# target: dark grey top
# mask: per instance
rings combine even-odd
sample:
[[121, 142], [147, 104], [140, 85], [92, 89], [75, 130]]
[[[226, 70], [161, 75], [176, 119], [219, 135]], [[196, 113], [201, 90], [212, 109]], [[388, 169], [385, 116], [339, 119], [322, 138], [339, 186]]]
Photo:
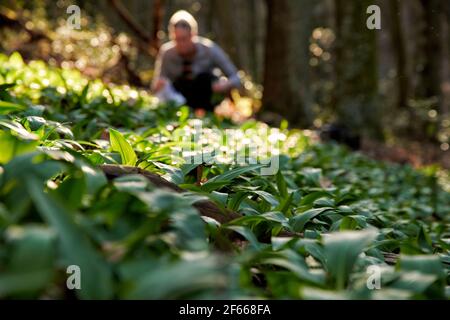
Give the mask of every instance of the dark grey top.
[[[196, 53], [192, 63], [192, 73], [195, 76], [201, 73], [212, 73], [215, 68], [219, 68], [228, 79], [233, 87], [240, 87], [240, 80], [237, 69], [223, 50], [211, 40], [196, 36], [193, 41], [196, 47]], [[182, 74], [183, 60], [176, 50], [174, 41], [167, 42], [160, 49], [155, 66], [154, 83], [160, 78], [166, 78], [173, 82]]]

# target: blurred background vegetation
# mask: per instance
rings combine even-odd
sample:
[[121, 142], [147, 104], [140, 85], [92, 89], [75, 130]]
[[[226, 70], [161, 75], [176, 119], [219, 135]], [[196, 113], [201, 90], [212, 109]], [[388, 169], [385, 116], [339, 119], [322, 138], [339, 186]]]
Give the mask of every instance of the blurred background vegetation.
[[[88, 76], [106, 81], [148, 88], [153, 74], [154, 59], [160, 45], [168, 40], [166, 26], [171, 15], [177, 10], [186, 9], [198, 19], [200, 34], [210, 38], [223, 47], [241, 71], [244, 80], [245, 94], [262, 103], [262, 108], [255, 117], [276, 125], [285, 117], [293, 127], [320, 129], [328, 123], [343, 123], [354, 133], [363, 136], [362, 149], [375, 157], [398, 162], [409, 162], [417, 165], [438, 162], [445, 167], [450, 168], [450, 68], [450, 2], [446, 0], [248, 0], [102, 0], [98, 1], [66, 0], [51, 1], [41, 0], [22, 1], [0, 0], [0, 51], [9, 54], [17, 50], [26, 60], [41, 59], [52, 65], [78, 69]], [[370, 30], [366, 27], [367, 7], [373, 4], [381, 6], [382, 30]], [[67, 8], [74, 3], [81, 8], [81, 30], [69, 28]]]

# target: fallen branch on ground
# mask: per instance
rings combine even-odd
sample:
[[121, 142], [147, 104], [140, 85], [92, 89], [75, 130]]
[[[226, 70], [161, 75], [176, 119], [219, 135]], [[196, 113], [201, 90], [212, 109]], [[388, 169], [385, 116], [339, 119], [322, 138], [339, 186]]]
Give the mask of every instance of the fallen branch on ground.
[[[159, 188], [163, 188], [175, 192], [180, 193], [187, 192], [187, 191], [161, 177], [157, 174], [147, 171], [137, 167], [124, 166], [120, 165], [101, 165], [100, 168], [103, 171], [107, 178], [111, 180], [122, 176], [134, 174], [141, 175], [148, 179], [152, 184]], [[222, 209], [213, 202], [208, 200], [200, 201], [193, 205], [199, 211], [200, 215], [214, 219], [220, 223], [225, 224], [244, 216], [228, 209]], [[385, 262], [390, 265], [395, 265], [399, 259], [399, 255], [394, 253], [383, 253]], [[282, 237], [303, 237], [303, 233], [295, 233], [285, 230], [284, 230], [277, 236]], [[270, 238], [266, 240], [270, 242]]]

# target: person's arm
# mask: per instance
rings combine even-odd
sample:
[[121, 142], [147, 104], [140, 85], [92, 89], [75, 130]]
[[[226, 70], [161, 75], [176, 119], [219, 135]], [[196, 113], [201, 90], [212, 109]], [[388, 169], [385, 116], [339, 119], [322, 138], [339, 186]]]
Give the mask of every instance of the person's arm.
[[161, 48], [158, 54], [156, 59], [154, 73], [151, 87], [152, 91], [156, 92], [160, 91], [164, 87], [167, 82], [167, 73], [166, 52], [165, 50]]
[[219, 84], [217, 91], [228, 91], [234, 88], [241, 88], [241, 80], [238, 74], [238, 70], [237, 69], [228, 56], [218, 45], [214, 44], [212, 48], [211, 48], [214, 61], [215, 65], [223, 72], [228, 79], [227, 83], [223, 85]]

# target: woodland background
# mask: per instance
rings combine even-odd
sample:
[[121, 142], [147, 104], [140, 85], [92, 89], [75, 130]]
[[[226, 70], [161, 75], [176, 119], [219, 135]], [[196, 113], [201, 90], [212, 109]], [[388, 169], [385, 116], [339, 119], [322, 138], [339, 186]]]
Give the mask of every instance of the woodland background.
[[[180, 9], [188, 10], [199, 20], [199, 35], [209, 37], [223, 47], [242, 72], [246, 93], [262, 105], [256, 117], [273, 124], [279, 123], [281, 118], [286, 118], [292, 127], [319, 129], [329, 123], [343, 123], [354, 132], [364, 137], [363, 149], [375, 156], [389, 160], [417, 164], [439, 162], [445, 167], [450, 167], [449, 153], [450, 131], [450, 28], [450, 2], [445, 0], [361, 0], [355, 1], [333, 0], [165, 0], [37, 1], [22, 1], [0, 0], [0, 51], [8, 54], [18, 50], [26, 60], [42, 59], [52, 65], [77, 68], [90, 77], [147, 88], [152, 78], [155, 55], [160, 45], [167, 40], [167, 24], [171, 14]], [[374, 4], [381, 7], [382, 30], [370, 30], [366, 27], [367, 7]], [[67, 6], [77, 4], [81, 9], [81, 30], [72, 30], [67, 25]]]

